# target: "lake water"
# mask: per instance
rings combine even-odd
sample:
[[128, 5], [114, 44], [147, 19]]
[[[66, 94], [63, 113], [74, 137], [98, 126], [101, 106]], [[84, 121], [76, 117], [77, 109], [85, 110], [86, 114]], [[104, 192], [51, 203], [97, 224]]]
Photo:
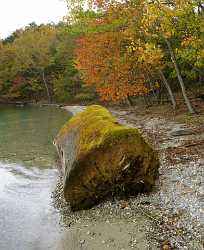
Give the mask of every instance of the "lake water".
[[56, 250], [67, 249], [64, 240], [66, 232], [59, 224], [59, 215], [52, 205], [51, 194], [54, 189], [58, 174], [55, 162], [56, 153], [52, 141], [58, 130], [70, 117], [68, 113], [59, 109], [48, 107], [22, 107], [0, 106], [0, 233], [0, 250]]

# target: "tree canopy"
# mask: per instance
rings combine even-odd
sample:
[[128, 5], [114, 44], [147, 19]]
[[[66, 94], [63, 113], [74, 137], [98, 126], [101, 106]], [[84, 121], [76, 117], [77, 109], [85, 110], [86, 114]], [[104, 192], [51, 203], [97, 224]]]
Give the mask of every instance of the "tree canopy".
[[138, 96], [148, 100], [150, 96], [158, 102], [161, 94], [167, 92], [174, 109], [177, 105], [174, 91], [181, 92], [189, 112], [194, 113], [194, 109], [189, 98], [189, 93], [195, 85], [203, 85], [204, 51], [204, 2], [197, 0], [186, 1], [182, 0], [151, 0], [132, 0], [128, 1], [106, 0], [93, 0], [89, 1], [79, 0], [68, 0], [69, 14], [63, 22], [57, 25], [37, 25], [33, 23], [24, 29], [15, 31], [11, 36], [1, 41], [0, 46], [0, 96], [12, 98], [43, 98], [50, 102], [53, 100], [65, 102], [77, 97], [95, 98], [97, 93], [101, 100], [111, 102], [130, 102]]

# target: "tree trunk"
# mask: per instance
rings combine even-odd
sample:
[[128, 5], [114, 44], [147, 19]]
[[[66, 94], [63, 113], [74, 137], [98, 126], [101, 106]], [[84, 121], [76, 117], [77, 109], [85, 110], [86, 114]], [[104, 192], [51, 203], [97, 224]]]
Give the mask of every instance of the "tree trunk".
[[133, 106], [133, 102], [130, 96], [127, 96], [127, 103], [130, 105], [128, 106]]
[[156, 101], [159, 102], [158, 100], [158, 96], [156, 92], [152, 83], [151, 78], [153, 78], [151, 74], [151, 73], [147, 67], [146, 70], [148, 73], [146, 73], [146, 76], [148, 80], [150, 89], [150, 93], [151, 91]]
[[145, 104], [147, 108], [151, 107], [152, 105], [151, 101], [149, 97], [150, 96], [144, 95], [143, 98]]
[[192, 114], [195, 113], [195, 112], [190, 102], [190, 101], [187, 96], [185, 86], [180, 72], [179, 68], [177, 64], [176, 58], [174, 54], [174, 52], [169, 41], [167, 40], [169, 39], [165, 39], [166, 43], [168, 47], [169, 52], [170, 52], [172, 62], [173, 62], [177, 75], [177, 77], [179, 81], [182, 92], [182, 94], [184, 98], [185, 102], [189, 112]]
[[51, 98], [48, 86], [45, 76], [45, 73], [43, 69], [42, 74], [42, 76], [43, 82], [45, 86], [46, 91], [48, 100], [48, 103], [51, 103]]
[[176, 109], [176, 103], [173, 93], [169, 84], [165, 76], [162, 71], [162, 70], [159, 69], [158, 72], [159, 70], [159, 74], [162, 81], [168, 92], [171, 102], [173, 106], [173, 109]]

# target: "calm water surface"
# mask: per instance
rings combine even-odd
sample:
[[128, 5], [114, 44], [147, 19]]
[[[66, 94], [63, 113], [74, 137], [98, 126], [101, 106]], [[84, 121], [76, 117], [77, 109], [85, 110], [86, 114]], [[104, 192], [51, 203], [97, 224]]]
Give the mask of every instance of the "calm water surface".
[[66, 229], [61, 228], [59, 224], [59, 216], [52, 205], [51, 194], [56, 183], [57, 173], [55, 162], [56, 152], [51, 142], [59, 129], [69, 118], [68, 113], [55, 108], [45, 107], [41, 108], [33, 107], [14, 107], [10, 106], [6, 107], [0, 105], [0, 233], [0, 250], [56, 250], [67, 249], [64, 240], [66, 233]]

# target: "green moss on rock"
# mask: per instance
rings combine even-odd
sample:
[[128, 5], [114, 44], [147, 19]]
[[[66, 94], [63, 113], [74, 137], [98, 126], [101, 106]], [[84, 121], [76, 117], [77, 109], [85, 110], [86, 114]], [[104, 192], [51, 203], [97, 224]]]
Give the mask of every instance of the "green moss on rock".
[[158, 175], [159, 160], [156, 154], [148, 144], [144, 140], [138, 132], [137, 129], [124, 127], [118, 123], [108, 110], [98, 105], [92, 105], [82, 112], [73, 117], [60, 131], [55, 141], [56, 146], [61, 160], [62, 170], [64, 177], [64, 192], [66, 200], [69, 201], [73, 209], [88, 208], [94, 204], [109, 193], [125, 191], [129, 193], [135, 193], [143, 190], [150, 191]]
[[60, 137], [68, 133], [74, 128], [78, 127], [80, 135], [79, 148], [78, 146], [79, 153], [84, 153], [88, 151], [92, 148], [97, 146], [101, 144], [103, 140], [107, 137], [109, 133], [113, 133], [115, 131], [119, 131], [124, 134], [124, 127], [119, 124], [118, 123], [116, 119], [112, 116], [108, 110], [98, 105], [92, 105], [87, 108], [84, 112], [79, 113], [72, 118], [71, 119], [60, 131], [58, 135], [58, 137]]

